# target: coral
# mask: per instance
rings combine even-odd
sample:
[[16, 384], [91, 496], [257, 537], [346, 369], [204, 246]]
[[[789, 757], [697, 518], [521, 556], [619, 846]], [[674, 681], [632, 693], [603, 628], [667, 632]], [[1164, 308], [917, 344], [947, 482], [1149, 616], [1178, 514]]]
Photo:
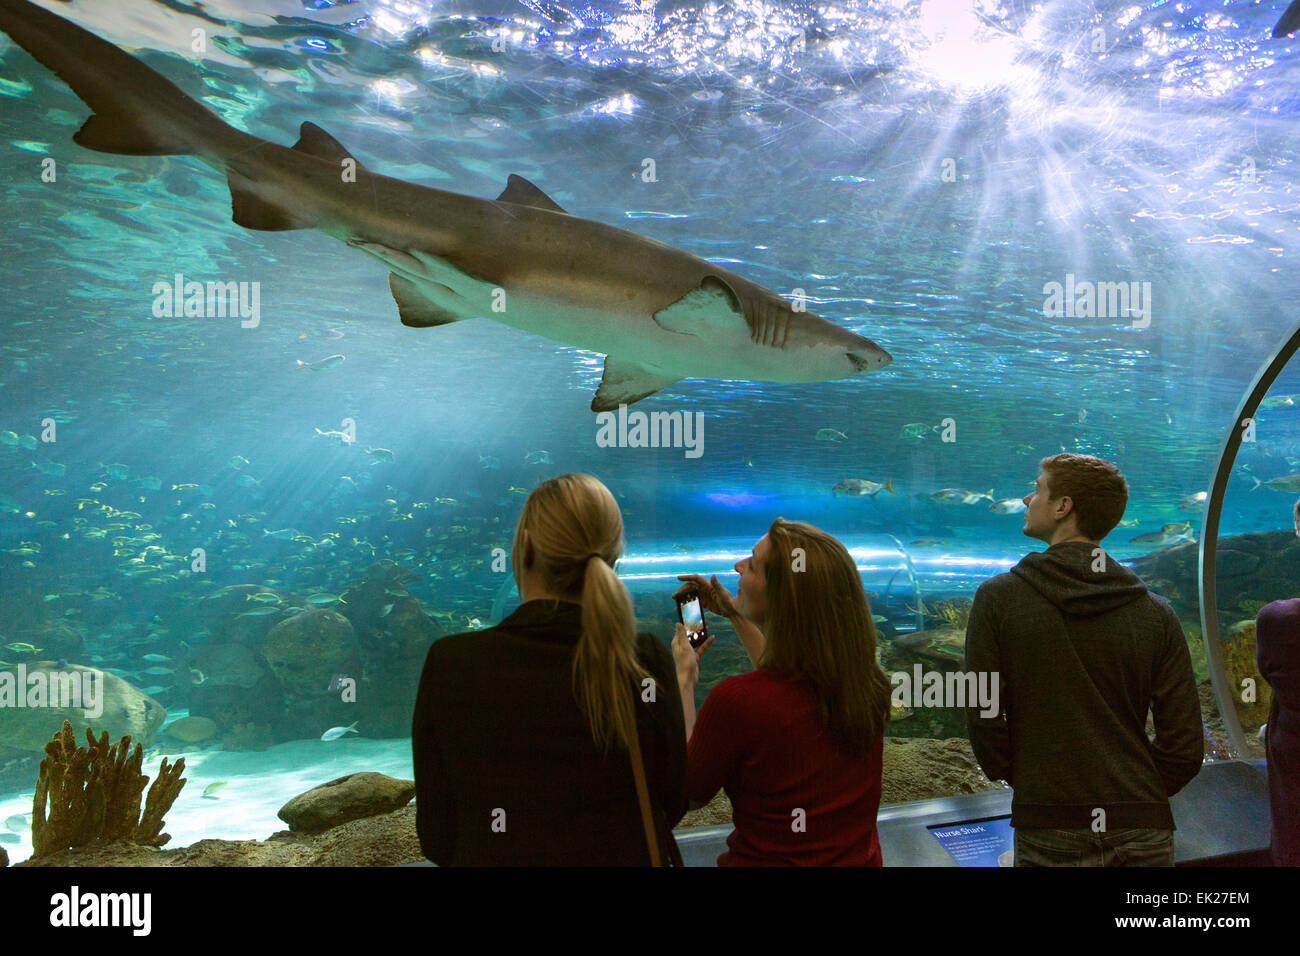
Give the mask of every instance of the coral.
[[[1243, 729], [1250, 731], [1257, 730], [1267, 719], [1272, 698], [1272, 689], [1259, 673], [1256, 658], [1255, 621], [1243, 621], [1229, 629], [1227, 636], [1220, 644], [1229, 686], [1233, 689], [1233, 698]], [[1253, 702], [1245, 702], [1240, 699], [1244, 681], [1249, 680], [1253, 682], [1257, 699]]]
[[166, 758], [148, 795], [142, 819], [140, 801], [149, 778], [140, 772], [144, 752], [138, 743], [132, 752], [128, 734], [110, 748], [106, 730], [97, 741], [89, 728], [85, 729], [87, 746], [78, 748], [71, 724], [67, 720], [45, 749], [47, 755], [41, 762], [33, 805], [32, 839], [34, 857], [44, 856], [71, 847], [102, 843], [130, 842], [159, 847], [171, 838], [161, 833], [162, 819], [186, 781], [179, 776], [184, 768], [184, 760], [169, 768]]

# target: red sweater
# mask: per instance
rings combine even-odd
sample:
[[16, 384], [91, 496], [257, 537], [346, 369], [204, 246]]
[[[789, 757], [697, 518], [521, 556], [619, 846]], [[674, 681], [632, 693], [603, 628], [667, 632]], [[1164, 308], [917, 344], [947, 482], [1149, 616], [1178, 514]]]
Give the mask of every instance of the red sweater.
[[718, 866], [745, 865], [882, 865], [875, 821], [881, 795], [883, 737], [878, 737], [867, 755], [853, 756], [837, 748], [819, 721], [815, 696], [806, 683], [777, 679], [764, 667], [751, 673], [725, 679], [710, 691], [695, 724], [688, 748], [688, 796], [697, 803], [708, 802], [722, 786], [733, 804], [734, 830], [727, 840], [729, 851], [718, 858]]

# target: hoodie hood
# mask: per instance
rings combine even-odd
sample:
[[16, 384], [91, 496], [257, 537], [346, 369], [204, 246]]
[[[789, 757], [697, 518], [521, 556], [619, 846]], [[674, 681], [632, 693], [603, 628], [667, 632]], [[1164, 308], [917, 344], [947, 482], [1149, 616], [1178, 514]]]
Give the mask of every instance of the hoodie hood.
[[1146, 595], [1147, 588], [1136, 574], [1107, 554], [1104, 560], [1104, 570], [1093, 569], [1100, 559], [1093, 556], [1094, 545], [1084, 542], [1069, 542], [1053, 546], [1044, 552], [1028, 554], [1010, 571], [1038, 592], [1065, 614], [1087, 616], [1102, 614], [1124, 606]]

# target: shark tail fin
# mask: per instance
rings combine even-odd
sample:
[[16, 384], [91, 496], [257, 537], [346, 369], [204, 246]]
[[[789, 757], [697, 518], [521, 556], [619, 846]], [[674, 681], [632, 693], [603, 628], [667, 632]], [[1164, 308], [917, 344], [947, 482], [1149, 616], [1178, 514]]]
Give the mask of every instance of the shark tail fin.
[[894, 488], [892, 484], [892, 478], [887, 478], [885, 485], [884, 490], [890, 493], [897, 493]]
[[149, 66], [105, 40], [26, 0], [0, 0], [0, 28], [36, 59], [59, 76], [94, 113], [73, 137], [79, 145], [98, 151], [131, 155], [210, 154], [222, 136], [236, 132], [210, 111]]

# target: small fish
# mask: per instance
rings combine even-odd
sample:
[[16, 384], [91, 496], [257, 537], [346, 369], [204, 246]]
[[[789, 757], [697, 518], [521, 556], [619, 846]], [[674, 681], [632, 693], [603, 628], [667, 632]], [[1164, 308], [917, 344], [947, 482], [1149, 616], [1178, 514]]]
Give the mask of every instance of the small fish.
[[339, 596], [328, 594], [315, 594], [307, 598], [307, 602], [315, 607], [327, 607], [339, 602], [340, 600]]
[[1118, 527], [1127, 528], [1137, 527], [1140, 522], [1139, 519], [1127, 519], [1119, 521]]
[[201, 795], [202, 798], [216, 799], [215, 794], [227, 786], [228, 782], [223, 780], [211, 783], [205, 787]]
[[227, 466], [233, 469], [238, 470], [242, 468], [250, 463], [248, 459], [242, 456], [237, 455], [228, 460]]
[[1153, 544], [1163, 546], [1186, 540], [1195, 540], [1188, 522], [1166, 524], [1160, 532], [1151, 532], [1136, 536], [1130, 539], [1130, 543]]
[[944, 544], [944, 541], [940, 539], [915, 539], [910, 542], [911, 546], [922, 547], [927, 547], [940, 546]]
[[146, 476], [134, 480], [134, 483], [147, 490], [160, 490], [162, 485], [161, 479], [155, 476]]
[[139, 673], [151, 676], [164, 676], [172, 674], [174, 670], [160, 666], [153, 666], [142, 670]]
[[480, 467], [486, 470], [498, 470], [500, 467], [500, 460], [492, 456], [485, 456], [479, 455], [479, 463]]
[[126, 480], [129, 476], [130, 470], [128, 465], [120, 463], [114, 463], [103, 466], [110, 478], [117, 480]]
[[202, 685], [206, 680], [205, 674], [200, 670], [196, 668], [189, 668], [189, 673], [191, 684], [194, 686]]
[[14, 815], [6, 818], [4, 822], [4, 826], [11, 831], [20, 833], [30, 826], [26, 815]]
[[1027, 508], [1023, 500], [1019, 498], [1009, 498], [997, 501], [990, 505], [989, 511], [999, 514], [1015, 514], [1025, 512]]
[[872, 615], [873, 623], [880, 624], [887, 623], [889, 619], [887, 616], [881, 615]]
[[1199, 511], [1203, 510], [1208, 498], [1208, 491], [1201, 491], [1183, 498], [1178, 505], [1178, 510], [1189, 511]]
[[281, 608], [275, 607], [259, 607], [254, 609], [240, 613], [236, 617], [261, 617], [280, 613]]
[[1080, 425], [1086, 423], [1088, 413], [1086, 409], [1080, 408], [1077, 413], [1077, 421]]
[[141, 690], [146, 696], [154, 696], [160, 693], [167, 691], [167, 687], [160, 685], [152, 685]]
[[66, 473], [66, 465], [60, 463], [50, 462], [41, 462], [43, 463], [32, 462], [30, 467], [52, 477], [63, 477]]
[[1294, 406], [1296, 403], [1296, 396], [1288, 395], [1270, 397], [1261, 402], [1259, 407], [1262, 409], [1269, 409]]
[[524, 459], [525, 465], [547, 465], [552, 464], [551, 454], [545, 450], [539, 450], [527, 453]]
[[151, 663], [168, 663], [173, 662], [171, 658], [165, 655], [158, 653], [151, 653], [143, 656], [141, 660]]
[[345, 683], [348, 679], [347, 675], [340, 673], [335, 673], [327, 686], [327, 691], [332, 692], [339, 692], [345, 685]]
[[20, 843], [21, 839], [17, 834], [6, 832], [2, 832], [0, 835], [0, 843], [15, 844]]
[[357, 721], [347, 727], [334, 727], [329, 729], [323, 733], [320, 739], [323, 741], [331, 741], [339, 739], [348, 733], [358, 733], [355, 729]]
[[384, 448], [368, 448], [365, 453], [372, 459], [372, 464], [381, 463], [381, 462], [390, 463], [394, 462], [394, 455], [391, 450]]
[[19, 436], [14, 431], [7, 430], [0, 433], [0, 443], [9, 446], [17, 446], [19, 442]]
[[1289, 493], [1294, 493], [1300, 491], [1300, 474], [1293, 474], [1261, 482], [1258, 478], [1254, 478], [1254, 485], [1251, 490], [1257, 490], [1261, 485], [1276, 490]]
[[274, 531], [263, 528], [264, 537], [269, 537], [281, 539], [294, 539], [302, 534], [295, 528], [285, 528]]
[[21, 653], [36, 654], [40, 653], [45, 649], [35, 647], [29, 643], [19, 642], [4, 645], [6, 648], [16, 653]]
[[890, 709], [890, 721], [893, 722], [904, 720], [914, 715], [914, 711], [910, 706], [897, 704], [891, 700]]
[[37, 447], [38, 441], [35, 436], [29, 435], [23, 435], [19, 440], [19, 445], [25, 449], [29, 450], [33, 450]]
[[242, 487], [252, 487], [258, 485], [260, 481], [249, 474], [246, 473], [238, 475], [237, 484]]
[[322, 430], [315, 427], [315, 431], [318, 436], [323, 437], [330, 441], [345, 444], [350, 444], [354, 440], [351, 435], [347, 432], [339, 430]]
[[950, 489], [941, 490], [929, 496], [931, 500], [956, 502], [966, 504], [972, 504], [984, 498], [993, 503], [993, 488], [985, 493], [979, 493], [962, 489]]
[[923, 423], [911, 423], [903, 426], [900, 431], [899, 438], [907, 440], [924, 440], [931, 431], [931, 427]]
[[816, 440], [832, 442], [842, 442], [848, 440], [848, 436], [843, 432], [827, 427], [818, 430], [815, 435]]
[[307, 368], [316, 371], [327, 370], [338, 366], [345, 360], [345, 356], [341, 354], [336, 354], [313, 363], [305, 362], [301, 360], [297, 360], [296, 368], [301, 369]]
[[1016, 455], [1025, 456], [1033, 453], [1033, 446], [1028, 444], [1021, 443], [1013, 446], [1013, 451]]
[[874, 497], [879, 491], [884, 490], [890, 493], [896, 493], [892, 486], [892, 479], [887, 479], [885, 484], [864, 479], [855, 478], [842, 480], [834, 486], [832, 490], [834, 495], [843, 494], [853, 496], [862, 496], [869, 495]]

